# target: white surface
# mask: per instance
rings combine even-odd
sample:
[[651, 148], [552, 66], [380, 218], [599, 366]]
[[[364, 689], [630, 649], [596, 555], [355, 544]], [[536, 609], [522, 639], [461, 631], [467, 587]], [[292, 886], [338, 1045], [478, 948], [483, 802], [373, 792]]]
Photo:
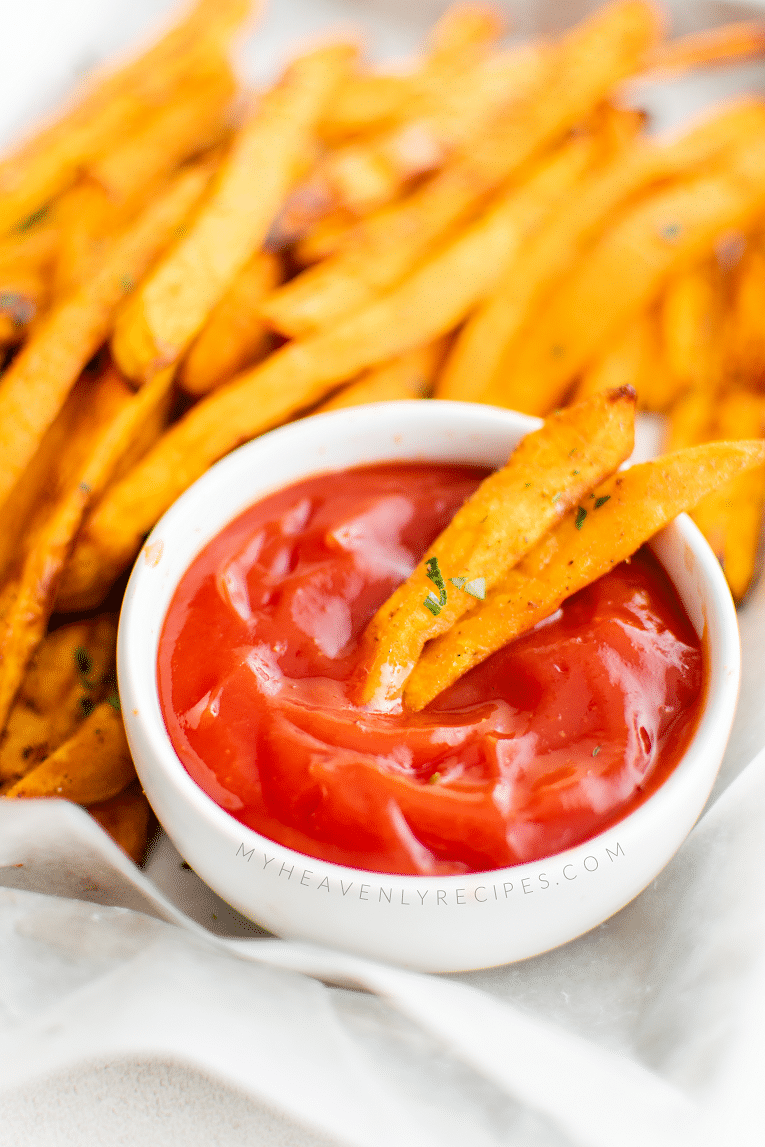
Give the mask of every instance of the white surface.
[[[395, 972], [386, 996], [324, 987], [294, 972], [255, 967], [211, 950], [200, 939], [121, 908], [102, 909], [64, 895], [151, 907], [151, 888], [140, 890], [90, 822], [72, 826], [78, 810], [47, 806], [51, 823], [0, 825], [0, 880], [56, 891], [58, 899], [20, 890], [0, 890], [0, 1145], [136, 1145], [312, 1147], [319, 1144], [553, 1147], [668, 1143], [761, 1144], [765, 1117], [762, 1032], [765, 1028], [765, 759], [754, 757], [765, 742], [765, 700], [761, 666], [765, 587], [761, 584], [741, 614], [745, 674], [739, 713], [714, 796], [728, 788], [655, 883], [617, 916], [576, 942], [523, 964], [443, 980]], [[0, 45], [0, 138], [7, 141], [33, 114], [52, 108], [84, 66], [127, 44], [172, 6], [163, 0], [5, 0]], [[267, 21], [242, 56], [245, 71], [266, 76], [292, 39], [334, 22], [356, 22], [382, 34], [381, 56], [409, 51], [438, 4], [394, 0], [273, 0]], [[674, 124], [725, 91], [763, 83], [761, 66], [736, 69], [650, 91], [660, 126]], [[165, 844], [149, 869], [195, 917], [221, 932], [248, 930], [211, 897], [199, 896], [197, 883]], [[673, 7], [686, 28], [716, 17], [745, 15], [757, 6], [676, 2]], [[321, 969], [319, 956], [269, 941], [261, 959]], [[547, 0], [540, 22], [587, 5]], [[472, 989], [467, 999], [450, 995], [454, 984]], [[534, 23], [517, 4], [521, 31]], [[31, 868], [13, 867], [33, 853]]]

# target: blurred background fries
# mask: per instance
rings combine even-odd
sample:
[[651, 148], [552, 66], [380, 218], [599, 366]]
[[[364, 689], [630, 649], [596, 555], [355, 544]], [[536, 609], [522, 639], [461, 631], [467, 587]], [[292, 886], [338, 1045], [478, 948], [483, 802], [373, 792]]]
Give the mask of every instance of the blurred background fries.
[[[0, 795], [65, 796], [84, 804], [135, 859], [143, 855], [150, 818], [124, 742], [114, 678], [114, 633], [123, 577], [157, 518], [206, 467], [247, 439], [292, 418], [365, 402], [454, 398], [505, 406], [544, 416], [572, 401], [628, 385], [636, 389], [638, 410], [661, 415], [668, 449], [765, 435], [765, 100], [755, 96], [719, 107], [669, 137], [655, 137], [628, 84], [764, 56], [765, 22], [744, 21], [678, 37], [644, 0], [616, 0], [563, 33], [519, 37], [502, 5], [454, 4], [430, 29], [418, 58], [388, 72], [374, 69], [354, 43], [324, 43], [295, 58], [267, 91], [242, 91], [231, 63], [237, 42], [257, 13], [248, 0], [196, 0], [154, 46], [111, 71], [102, 68], [65, 110], [0, 161]], [[759, 465], [706, 496], [694, 512], [740, 601], [755, 574], [765, 492], [765, 469]]]

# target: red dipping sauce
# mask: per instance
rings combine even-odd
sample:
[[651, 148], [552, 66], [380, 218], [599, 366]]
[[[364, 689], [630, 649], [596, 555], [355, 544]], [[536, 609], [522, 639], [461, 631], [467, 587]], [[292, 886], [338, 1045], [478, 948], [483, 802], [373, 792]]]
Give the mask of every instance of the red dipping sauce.
[[371, 712], [351, 704], [349, 684], [359, 659], [358, 638], [375, 611], [408, 574], [485, 473], [461, 466], [395, 463], [315, 476], [266, 498], [235, 519], [202, 551], [181, 580], [165, 619], [158, 654], [159, 701], [173, 746], [190, 775], [210, 797], [242, 823], [297, 852], [374, 872], [432, 874], [490, 870], [551, 855], [588, 839], [629, 813], [663, 782], [679, 760], [695, 728], [702, 700], [703, 659], [700, 642], [662, 568], [646, 549], [567, 601], [559, 612], [467, 674], [419, 714]]

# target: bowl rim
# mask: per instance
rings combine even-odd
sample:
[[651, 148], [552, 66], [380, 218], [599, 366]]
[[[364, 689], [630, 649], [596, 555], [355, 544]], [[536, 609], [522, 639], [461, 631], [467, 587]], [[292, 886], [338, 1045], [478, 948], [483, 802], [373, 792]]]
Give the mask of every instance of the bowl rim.
[[[325, 413], [281, 427], [244, 444], [215, 464], [174, 502], [147, 537], [132, 572], [121, 611], [118, 636], [118, 680], [128, 738], [132, 749], [138, 721], [152, 742], [152, 765], [134, 752], [139, 778], [159, 767], [182, 799], [232, 844], [263, 849], [290, 863], [310, 862], [313, 872], [337, 879], [360, 875], [373, 884], [393, 879], [404, 888], [432, 880], [447, 888], [466, 887], [489, 875], [497, 881], [506, 873], [521, 881], [525, 870], [535, 871], [544, 860], [567, 863], [603, 843], [618, 828], [629, 825], [631, 835], [642, 835], [659, 801], [670, 802], [678, 798], [699, 766], [710, 737], [727, 740], [735, 713], [741, 673], [739, 633], [735, 607], [721, 567], [699, 529], [685, 513], [680, 515], [655, 537], [677, 535], [677, 543], [689, 547], [708, 590], [702, 637], [706, 678], [701, 712], [695, 729], [680, 759], [665, 781], [636, 808], [582, 842], [548, 856], [505, 867], [458, 874], [402, 874], [356, 868], [295, 851], [243, 824], [210, 797], [190, 776], [175, 751], [161, 715], [156, 678], [158, 635], [151, 643], [151, 674], [145, 674], [145, 658], [135, 653], [141, 642], [141, 591], [147, 584], [142, 558], [162, 535], [181, 528], [201, 489], [224, 485], [261, 450], [277, 450], [282, 442], [301, 438], [333, 423], [361, 423], [393, 408], [432, 427], [434, 406], [444, 418], [465, 418], [467, 411], [498, 426], [525, 433], [540, 425], [542, 420], [517, 412], [479, 404], [440, 400], [437, 404], [406, 401], [378, 403]], [[207, 527], [169, 592], [160, 620], [160, 630], [171, 598], [184, 571], [208, 542], [248, 506], [291, 483], [309, 476], [349, 468], [330, 464], [325, 468], [311, 467], [285, 483], [279, 481], [222, 513], [213, 528]], [[713, 649], [710, 631], [714, 620], [719, 633]], [[384, 463], [391, 455], [380, 454], [368, 464]], [[707, 797], [716, 776], [717, 768], [710, 776]], [[710, 604], [717, 612], [716, 619], [707, 614]]]

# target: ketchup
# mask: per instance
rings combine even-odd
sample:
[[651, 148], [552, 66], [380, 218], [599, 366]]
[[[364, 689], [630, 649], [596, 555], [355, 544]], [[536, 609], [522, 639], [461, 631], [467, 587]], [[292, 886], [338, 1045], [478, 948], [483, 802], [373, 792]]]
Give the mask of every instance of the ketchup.
[[198, 556], [182, 578], [165, 619], [158, 654], [159, 693], [165, 723], [176, 751], [191, 777], [228, 813], [270, 839], [308, 855], [370, 871], [431, 874], [482, 871], [545, 857], [584, 841], [629, 813], [667, 778], [690, 740], [701, 704], [703, 671], [701, 645], [666, 575], [647, 549], [566, 601], [559, 611], [458, 681], [420, 713], [376, 713], [350, 703], [350, 682], [359, 661], [359, 637], [371, 616], [404, 578], [484, 476], [484, 471], [458, 466], [395, 463], [315, 476], [266, 498], [235, 519]]

